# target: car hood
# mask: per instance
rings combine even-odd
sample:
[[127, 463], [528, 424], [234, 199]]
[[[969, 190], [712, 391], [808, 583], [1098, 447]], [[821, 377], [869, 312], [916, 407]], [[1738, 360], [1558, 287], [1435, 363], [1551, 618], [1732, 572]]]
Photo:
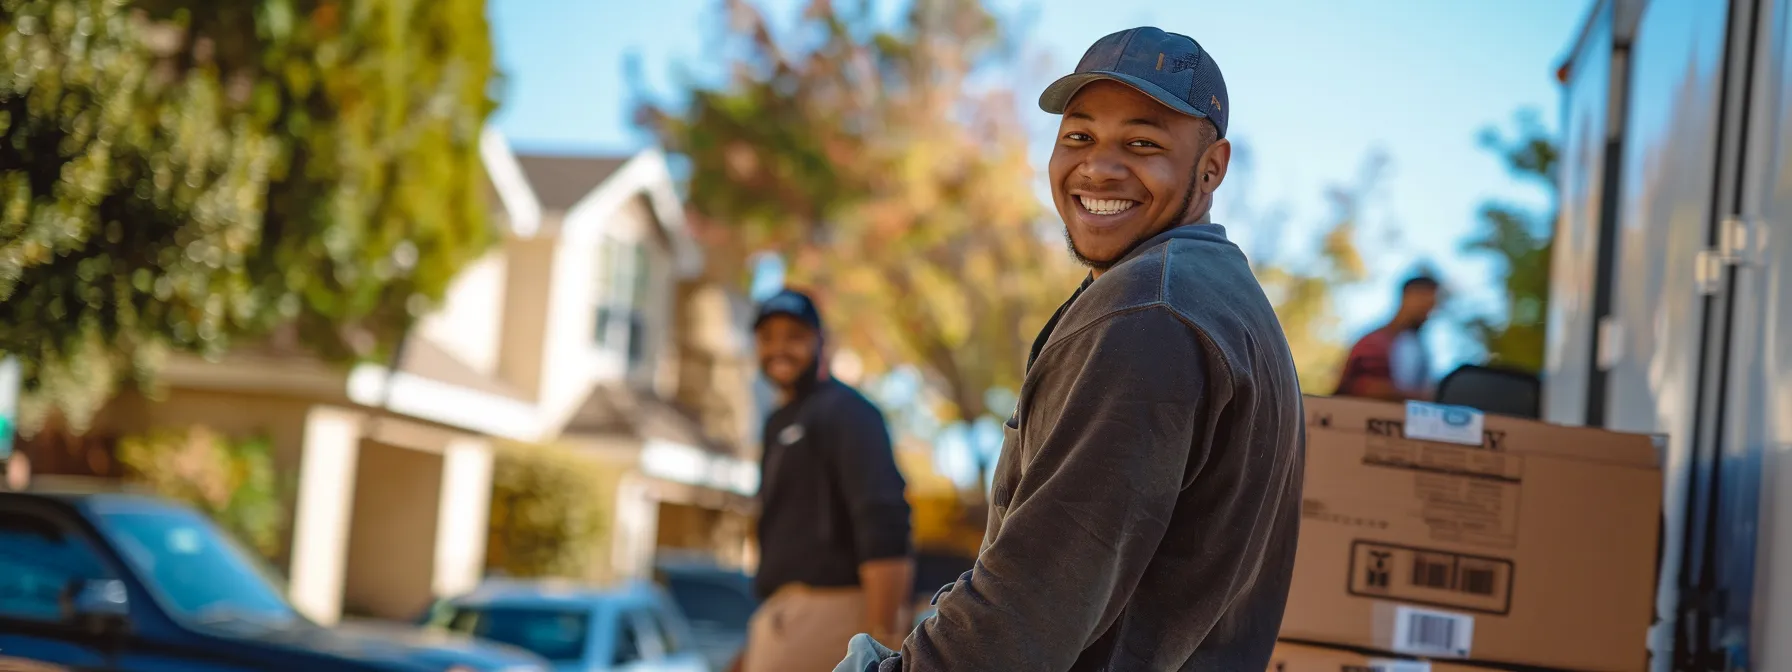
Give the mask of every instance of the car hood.
[[269, 643], [300, 648], [354, 661], [390, 665], [403, 669], [444, 671], [458, 664], [479, 672], [545, 672], [551, 668], [545, 660], [521, 648], [473, 639], [462, 635], [398, 624], [351, 623], [334, 627], [304, 626], [271, 631], [255, 638]]

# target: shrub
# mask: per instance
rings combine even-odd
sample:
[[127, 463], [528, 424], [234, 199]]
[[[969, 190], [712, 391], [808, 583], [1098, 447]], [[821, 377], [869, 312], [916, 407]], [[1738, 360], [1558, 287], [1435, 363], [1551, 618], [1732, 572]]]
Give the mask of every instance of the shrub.
[[264, 437], [232, 438], [201, 424], [179, 429], [163, 428], [119, 439], [117, 455], [129, 479], [143, 483], [158, 494], [198, 508], [252, 550], [274, 563], [283, 551], [288, 517], [287, 486], [276, 470], [270, 441]]
[[587, 454], [558, 446], [506, 445], [497, 452], [494, 471], [487, 558], [488, 570], [519, 578], [558, 577], [598, 581], [605, 579], [609, 569], [609, 538], [620, 471]]

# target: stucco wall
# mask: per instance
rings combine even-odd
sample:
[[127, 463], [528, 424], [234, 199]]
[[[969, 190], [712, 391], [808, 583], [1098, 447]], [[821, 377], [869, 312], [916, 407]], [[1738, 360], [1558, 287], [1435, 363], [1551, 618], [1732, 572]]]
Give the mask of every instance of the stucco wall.
[[500, 248], [463, 268], [450, 285], [437, 309], [419, 321], [417, 329], [423, 335], [477, 371], [490, 375], [498, 371], [501, 338], [504, 324], [508, 264], [504, 250]]
[[507, 260], [504, 315], [500, 325], [501, 338], [497, 372], [499, 377], [533, 400], [540, 400], [544, 387], [543, 371], [548, 341], [548, 312], [553, 296], [556, 242], [551, 238], [537, 238], [526, 240], [508, 240], [505, 244]]

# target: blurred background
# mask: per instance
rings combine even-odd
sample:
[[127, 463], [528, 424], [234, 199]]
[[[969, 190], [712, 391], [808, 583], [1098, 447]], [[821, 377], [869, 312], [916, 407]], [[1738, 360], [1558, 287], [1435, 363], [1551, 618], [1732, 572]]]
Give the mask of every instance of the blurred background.
[[[947, 582], [971, 561], [982, 535], [983, 494], [1022, 375], [1027, 343], [1085, 273], [1069, 259], [1043, 173], [1057, 121], [1034, 102], [1101, 35], [1142, 24], [1194, 36], [1222, 65], [1232, 98], [1234, 161], [1214, 213], [1250, 256], [1287, 330], [1307, 393], [1331, 394], [1350, 343], [1389, 320], [1406, 277], [1432, 274], [1447, 296], [1425, 337], [1435, 373], [1477, 363], [1542, 373], [1570, 54], [1614, 3], [1585, 0], [1168, 3], [1013, 0], [434, 0], [0, 0], [0, 352], [0, 396], [9, 484], [117, 482], [201, 510], [274, 572], [297, 613], [321, 623], [427, 620], [442, 600], [499, 580], [556, 577], [595, 587], [656, 580], [722, 652], [733, 616], [749, 612], [759, 428], [775, 397], [759, 376], [749, 328], [753, 302], [786, 285], [814, 290], [832, 328], [830, 372], [870, 394], [889, 416], [914, 510], [923, 585]], [[1747, 4], [1655, 2], [1681, 15]]]

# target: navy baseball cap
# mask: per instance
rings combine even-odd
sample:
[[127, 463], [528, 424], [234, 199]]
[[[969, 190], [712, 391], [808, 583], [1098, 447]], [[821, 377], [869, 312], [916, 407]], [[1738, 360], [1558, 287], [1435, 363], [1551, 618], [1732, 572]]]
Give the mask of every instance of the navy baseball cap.
[[788, 289], [783, 289], [765, 300], [759, 305], [753, 326], [756, 330], [767, 318], [779, 315], [789, 316], [819, 331], [822, 327], [821, 316], [813, 300], [803, 293]]
[[1220, 139], [1226, 136], [1229, 103], [1225, 84], [1217, 63], [1193, 38], [1152, 27], [1140, 27], [1110, 34], [1097, 41], [1083, 56], [1073, 73], [1057, 80], [1045, 89], [1039, 100], [1040, 109], [1053, 114], [1062, 114], [1073, 96], [1090, 82], [1105, 79], [1125, 84], [1184, 114], [1207, 119], [1215, 125]]

